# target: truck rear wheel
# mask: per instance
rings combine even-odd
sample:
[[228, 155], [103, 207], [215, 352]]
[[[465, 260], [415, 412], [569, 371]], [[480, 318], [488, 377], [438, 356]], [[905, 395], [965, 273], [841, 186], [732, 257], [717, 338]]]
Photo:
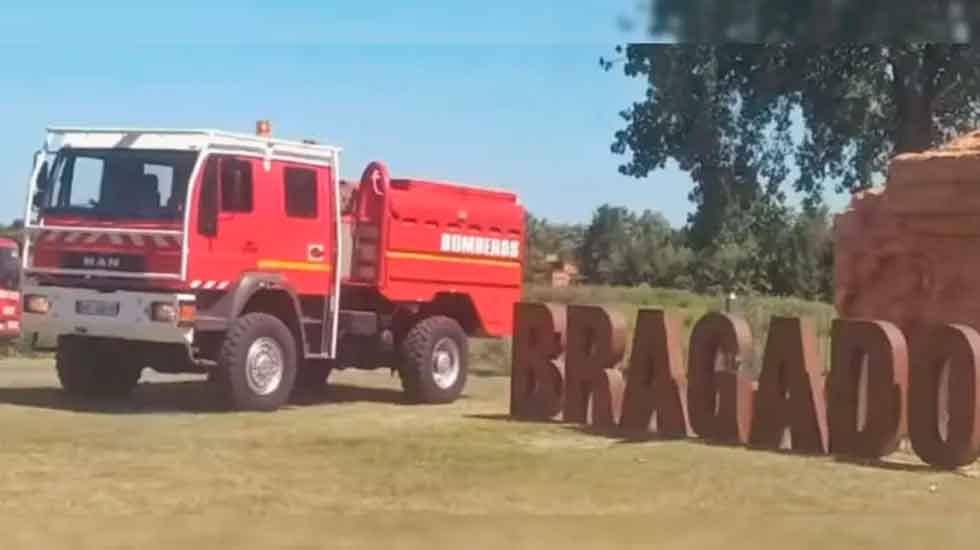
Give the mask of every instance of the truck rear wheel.
[[295, 339], [287, 326], [277, 317], [263, 313], [249, 313], [235, 320], [230, 327], [223, 341], [218, 355], [217, 378], [232, 408], [239, 410], [272, 411], [284, 405], [289, 397], [295, 382], [297, 367], [297, 355]]
[[412, 327], [401, 342], [399, 353], [400, 357], [399, 370], [403, 388], [410, 401], [420, 403], [451, 403], [459, 397], [466, 383], [468, 364], [467, 336], [459, 324], [451, 318], [442, 316], [433, 316], [421, 320]]
[[70, 395], [88, 398], [121, 398], [129, 395], [136, 386], [141, 376], [142, 368], [128, 363], [128, 355], [124, 353], [113, 343], [89, 338], [72, 336], [60, 338], [56, 354], [56, 369], [62, 388]]

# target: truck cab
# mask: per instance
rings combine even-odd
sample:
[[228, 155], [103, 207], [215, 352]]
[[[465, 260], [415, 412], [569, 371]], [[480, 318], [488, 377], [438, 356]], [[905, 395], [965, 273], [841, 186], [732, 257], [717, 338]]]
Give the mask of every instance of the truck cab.
[[383, 162], [370, 163], [357, 182], [340, 180], [340, 148], [310, 142], [274, 139], [262, 125], [255, 136], [211, 130], [50, 128], [28, 185], [22, 260], [24, 334], [35, 347], [57, 350], [57, 373], [66, 392], [93, 397], [119, 397], [130, 393], [146, 367], [162, 372], [207, 372], [234, 409], [275, 410], [295, 391], [324, 384], [331, 370], [341, 368], [391, 368], [399, 374], [410, 400], [433, 403], [456, 400], [466, 383], [468, 337], [504, 337], [511, 332], [511, 308], [521, 295], [524, 212], [513, 193], [410, 178], [392, 178]]
[[20, 266], [19, 244], [15, 240], [7, 238], [0, 238], [0, 341], [8, 343], [20, 336], [21, 325]]

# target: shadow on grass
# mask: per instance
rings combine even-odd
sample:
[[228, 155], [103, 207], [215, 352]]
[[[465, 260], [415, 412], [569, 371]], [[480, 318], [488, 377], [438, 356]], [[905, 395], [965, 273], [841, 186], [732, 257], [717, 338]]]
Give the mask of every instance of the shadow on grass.
[[[501, 414], [465, 414], [463, 418], [467, 418], [481, 420], [505, 421], [512, 422], [528, 422], [514, 419], [509, 414], [503, 413]], [[535, 422], [536, 423], [548, 423], [543, 421]]]
[[652, 442], [680, 442], [701, 443], [722, 446], [724, 445], [710, 443], [694, 438], [665, 436], [654, 432], [646, 431], [629, 430], [620, 428], [603, 428], [590, 425], [568, 425], [567, 429], [575, 432], [598, 437], [602, 437], [613, 440], [619, 444], [634, 444]]
[[955, 470], [948, 470], [921, 463], [913, 463], [899, 462], [892, 460], [888, 457], [881, 459], [863, 459], [839, 456], [834, 456], [834, 460], [840, 463], [861, 467], [894, 471], [911, 472], [926, 472], [935, 473], [944, 472], [955, 473]]
[[843, 464], [874, 469], [894, 471], [929, 473], [949, 472], [954, 474], [961, 473], [957, 470], [950, 470], [939, 468], [923, 463], [912, 463], [895, 460], [895, 455], [878, 459], [862, 459], [843, 456], [802, 452], [787, 448], [767, 448], [707, 440], [695, 437], [681, 437], [663, 436], [656, 433], [614, 428], [603, 428], [590, 425], [565, 424], [555, 420], [532, 420], [514, 419], [508, 414], [471, 414], [464, 417], [474, 419], [548, 425], [561, 425], [567, 430], [581, 434], [613, 440], [617, 444], [633, 444], [654, 442], [665, 443], [687, 443], [718, 448], [740, 449], [776, 455], [816, 459], [828, 459]]
[[502, 378], [509, 377], [509, 374], [500, 368], [491, 366], [473, 365], [469, 369], [468, 374], [475, 377], [482, 378]]
[[[224, 404], [218, 388], [214, 384], [203, 381], [156, 382], [139, 384], [131, 396], [121, 399], [94, 400], [70, 396], [58, 387], [0, 387], [0, 404], [43, 409], [103, 414], [218, 413], [232, 412]], [[360, 402], [368, 402], [402, 404], [406, 403], [402, 392], [398, 390], [350, 386], [342, 384], [331, 384], [323, 390], [296, 392], [286, 407], [305, 407]]]
[[289, 403], [295, 406], [311, 406], [327, 404], [365, 402], [396, 404], [411, 405], [404, 397], [404, 392], [394, 389], [376, 388], [330, 383], [325, 389], [301, 391], [296, 392]]

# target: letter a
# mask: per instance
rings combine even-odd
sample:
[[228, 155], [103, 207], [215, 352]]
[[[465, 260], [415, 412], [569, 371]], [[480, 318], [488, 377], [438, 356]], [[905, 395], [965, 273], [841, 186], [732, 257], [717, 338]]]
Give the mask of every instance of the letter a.
[[681, 332], [679, 320], [673, 315], [661, 310], [641, 310], [638, 314], [627, 378], [622, 417], [620, 427], [632, 431], [646, 431], [651, 429], [651, 420], [655, 418], [656, 423], [655, 432], [662, 436], [683, 438], [689, 435], [687, 416], [687, 384], [683, 361], [683, 354], [679, 340]]
[[771, 320], [762, 369], [755, 401], [750, 444], [757, 447], [779, 449], [784, 431], [788, 427], [790, 431], [792, 450], [802, 453], [823, 454], [827, 452], [826, 404], [824, 394], [824, 379], [820, 366], [815, 333], [810, 323], [799, 319], [775, 317]]

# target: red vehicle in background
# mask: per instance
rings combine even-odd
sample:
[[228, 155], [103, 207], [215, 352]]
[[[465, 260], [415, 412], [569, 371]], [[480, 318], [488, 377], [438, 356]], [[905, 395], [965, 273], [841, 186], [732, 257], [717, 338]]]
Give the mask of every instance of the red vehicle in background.
[[8, 342], [20, 336], [21, 328], [21, 299], [19, 282], [20, 276], [20, 262], [19, 245], [14, 239], [0, 238], [0, 341]]
[[52, 128], [37, 158], [28, 188], [24, 232], [23, 272], [24, 336], [36, 348], [57, 348], [57, 373], [66, 392], [93, 397], [126, 395], [137, 383], [143, 370], [209, 373], [235, 409], [272, 410], [284, 404], [295, 387], [323, 384], [332, 368], [391, 368], [400, 375], [406, 395], [415, 402], [442, 403], [457, 399], [467, 380], [467, 337], [501, 337], [511, 334], [513, 304], [521, 299], [525, 212], [513, 193], [412, 178], [392, 178], [382, 163], [371, 163], [356, 184], [340, 180], [340, 149], [311, 142], [273, 139], [261, 123], [256, 136], [209, 130], [160, 130]]

